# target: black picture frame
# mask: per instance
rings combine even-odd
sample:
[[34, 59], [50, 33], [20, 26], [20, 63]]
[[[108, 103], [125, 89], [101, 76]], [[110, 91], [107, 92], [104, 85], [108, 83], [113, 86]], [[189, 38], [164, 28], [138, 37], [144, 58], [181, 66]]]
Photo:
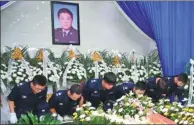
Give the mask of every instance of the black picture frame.
[[[51, 6], [51, 19], [52, 37], [52, 44], [55, 45], [71, 45], [69, 44], [76, 45], [80, 45], [80, 31], [79, 14], [79, 5], [78, 3], [60, 2], [56, 1], [52, 1], [50, 2]], [[58, 14], [59, 10], [63, 8], [67, 8], [66, 9], [61, 10], [59, 15], [61, 16], [59, 18]], [[72, 17], [72, 23], [67, 22], [69, 21], [71, 22], [71, 21], [70, 17]], [[68, 29], [70, 26], [71, 23], [71, 27], [72, 28]], [[66, 22], [62, 22], [62, 21], [66, 20]], [[70, 10], [70, 14], [69, 12]]]

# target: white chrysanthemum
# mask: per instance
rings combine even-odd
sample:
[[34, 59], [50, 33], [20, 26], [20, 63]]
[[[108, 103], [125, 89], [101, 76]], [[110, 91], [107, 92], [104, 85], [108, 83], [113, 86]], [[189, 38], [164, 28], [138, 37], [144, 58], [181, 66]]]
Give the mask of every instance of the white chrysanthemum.
[[21, 81], [17, 79], [16, 78], [15, 82], [18, 83]]
[[22, 73], [21, 72], [17, 72], [18, 75], [22, 75]]
[[90, 117], [86, 117], [86, 121], [90, 121], [92, 119]]
[[184, 121], [183, 124], [188, 124], [188, 121]]
[[177, 119], [173, 122], [178, 123], [180, 121]]
[[118, 104], [117, 102], [112, 105], [116, 106], [118, 105]]
[[90, 102], [87, 102], [86, 104], [89, 108], [92, 104]]
[[85, 113], [84, 115], [83, 113], [81, 116], [80, 114], [80, 119], [82, 119], [86, 117]]
[[168, 99], [163, 100], [166, 102], [167, 102], [171, 101]]
[[25, 82], [28, 82], [30, 80], [26, 79], [25, 78]]
[[5, 79], [5, 75], [1, 75], [1, 79]]
[[144, 114], [143, 111], [139, 111], [139, 115], [142, 116]]
[[17, 77], [17, 73], [16, 75], [15, 73], [11, 76], [16, 77]]
[[89, 110], [95, 110], [97, 108], [93, 107], [89, 107]]
[[92, 114], [92, 115], [97, 116], [99, 113], [97, 111], [93, 111]]
[[79, 107], [75, 109], [77, 110], [75, 111], [78, 111], [83, 110], [81, 109], [83, 108]]
[[169, 109], [165, 108], [164, 107], [163, 112], [167, 112], [168, 110]]
[[123, 110], [123, 108], [121, 108], [117, 111], [121, 113]]
[[38, 62], [38, 65], [42, 65], [42, 62]]

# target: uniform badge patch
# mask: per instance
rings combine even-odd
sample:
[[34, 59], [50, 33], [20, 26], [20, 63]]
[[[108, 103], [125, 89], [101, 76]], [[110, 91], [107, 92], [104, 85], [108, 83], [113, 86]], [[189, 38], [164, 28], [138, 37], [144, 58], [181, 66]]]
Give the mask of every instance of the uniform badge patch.
[[59, 105], [63, 105], [63, 103], [59, 103]]
[[22, 97], [23, 99], [27, 98], [27, 96], [23, 95]]
[[94, 93], [98, 93], [98, 91], [94, 91]]

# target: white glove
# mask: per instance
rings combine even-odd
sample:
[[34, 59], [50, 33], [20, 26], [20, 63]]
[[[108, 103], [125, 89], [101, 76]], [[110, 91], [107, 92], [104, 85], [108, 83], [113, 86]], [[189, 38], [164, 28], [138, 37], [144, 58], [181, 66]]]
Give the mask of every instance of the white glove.
[[61, 121], [62, 122], [63, 121], [63, 117], [58, 114], [57, 116], [57, 120]]
[[54, 117], [57, 117], [57, 113], [54, 113], [50, 116]]
[[72, 121], [72, 117], [68, 116], [64, 116], [64, 121]]
[[17, 123], [17, 120], [16, 113], [10, 113], [10, 123]]

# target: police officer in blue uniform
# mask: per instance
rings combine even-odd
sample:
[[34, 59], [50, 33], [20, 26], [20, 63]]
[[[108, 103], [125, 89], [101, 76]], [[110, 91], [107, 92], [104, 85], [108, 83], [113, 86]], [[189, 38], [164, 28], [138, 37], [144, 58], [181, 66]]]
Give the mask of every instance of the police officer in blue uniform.
[[146, 85], [147, 83], [147, 88], [145, 94], [150, 97], [152, 98], [153, 102], [157, 102], [160, 100], [158, 99], [165, 98], [167, 97], [168, 87], [168, 80], [162, 77], [152, 77], [148, 79], [147, 78]]
[[83, 90], [83, 96], [85, 101], [87, 101], [91, 102], [92, 106], [96, 108], [97, 108], [102, 101], [103, 105], [103, 108], [105, 111], [113, 107], [113, 103], [116, 101], [115, 92], [116, 75], [112, 72], [107, 72], [106, 74], [105, 72], [103, 79], [92, 79], [88, 80], [86, 84], [84, 85]]
[[184, 91], [184, 87], [183, 89], [184, 84], [188, 81], [188, 77], [186, 73], [180, 73], [180, 74], [173, 77], [168, 77], [169, 83], [169, 87], [170, 87], [169, 89], [168, 96], [170, 100], [170, 102], [174, 102], [175, 100], [175, 96], [179, 97], [178, 98], [178, 102], [181, 102], [183, 105], [184, 101], [183, 103]]
[[65, 8], [61, 8], [58, 12], [58, 19], [61, 26], [61, 28], [56, 28], [54, 32], [54, 38], [56, 43], [65, 43], [78, 44], [79, 40], [78, 42], [78, 32], [75, 28], [74, 29], [72, 25], [73, 19], [73, 15], [71, 11], [69, 9]]
[[146, 90], [146, 83], [142, 81], [139, 81], [135, 84], [131, 82], [127, 83], [123, 83], [123, 84], [117, 86], [116, 89], [116, 99], [118, 99], [122, 97], [124, 95], [130, 93], [131, 90], [134, 94], [135, 92], [135, 96], [141, 95], [145, 95], [144, 94]]
[[72, 116], [72, 115], [76, 108], [78, 104], [80, 107], [83, 103], [82, 90], [80, 86], [81, 85], [75, 84], [71, 86], [69, 90], [60, 90], [53, 94], [49, 100], [49, 104], [50, 112], [51, 112], [53, 117], [57, 117], [57, 119], [62, 121], [63, 120], [63, 116], [67, 115], [68, 116]]
[[32, 111], [34, 114], [40, 116], [45, 114], [49, 112], [48, 104], [46, 102], [46, 98], [47, 90], [46, 83], [47, 81], [45, 76], [41, 75], [36, 75], [31, 82], [24, 83], [20, 83], [15, 86], [12, 90], [8, 97], [8, 101], [10, 110], [10, 116], [11, 114], [10, 121], [12, 123], [16, 123], [18, 118], [22, 117], [21, 116], [21, 114], [25, 114]]

